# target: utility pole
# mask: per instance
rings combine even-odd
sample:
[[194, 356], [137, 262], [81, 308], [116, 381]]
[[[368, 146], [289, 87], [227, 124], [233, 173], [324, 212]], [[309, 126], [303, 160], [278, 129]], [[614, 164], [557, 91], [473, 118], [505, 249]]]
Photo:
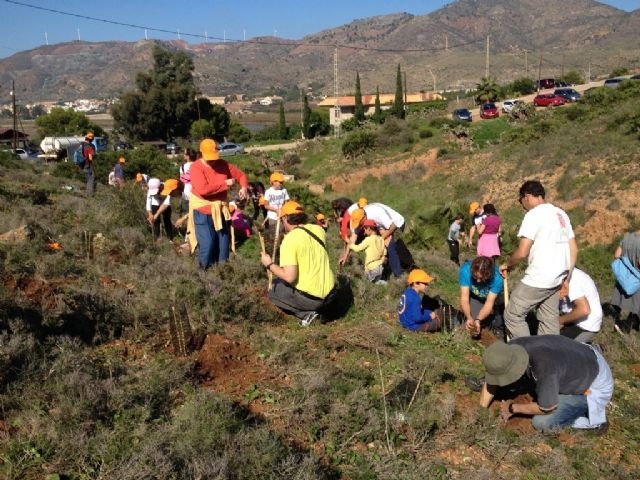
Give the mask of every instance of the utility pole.
[[341, 111], [339, 101], [338, 73], [338, 47], [336, 46], [334, 50], [334, 93], [335, 97], [334, 114], [334, 134], [335, 138], [340, 138], [341, 122]]
[[540, 55], [539, 64], [538, 73], [537, 92], [541, 91], [540, 90], [541, 70], [542, 64], [542, 54]]
[[404, 73], [403, 71], [404, 89], [404, 102], [403, 109], [406, 113], [407, 107], [407, 83], [406, 70]]
[[591, 63], [589, 60], [588, 68], [587, 83], [591, 83]]
[[300, 94], [301, 114], [300, 126], [301, 130], [301, 139], [305, 140], [304, 139], [304, 106], [303, 91], [301, 87], [300, 90]]
[[13, 121], [13, 149], [15, 154], [17, 147], [17, 116], [16, 101], [15, 86], [15, 82], [16, 81], [12, 80], [12, 89], [11, 93], [12, 97]]
[[528, 77], [528, 51], [526, 50], [524, 51], [525, 55], [525, 77]]
[[487, 35], [486, 44], [486, 60], [485, 73], [485, 77], [488, 78], [490, 74], [490, 35]]
[[561, 71], [561, 77], [564, 78], [565, 68], [565, 55], [563, 52], [562, 56]]
[[205, 29], [205, 43], [208, 43], [208, 33]]
[[48, 38], [48, 32], [45, 31], [45, 42], [47, 46], [49, 45]]
[[78, 41], [81, 41], [80, 30], [78, 26], [77, 28], [77, 37]]
[[243, 41], [246, 41], [246, 29], [243, 29]]
[[445, 38], [445, 51], [448, 51], [448, 36], [445, 32], [444, 36]]
[[145, 40], [148, 40], [148, 31], [147, 29], [143, 30], [145, 31]]

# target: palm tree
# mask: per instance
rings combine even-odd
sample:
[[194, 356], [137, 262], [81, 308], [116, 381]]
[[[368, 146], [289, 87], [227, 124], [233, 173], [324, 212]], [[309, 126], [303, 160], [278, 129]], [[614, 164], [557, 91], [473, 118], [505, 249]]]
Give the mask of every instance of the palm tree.
[[493, 77], [490, 76], [486, 77], [482, 77], [481, 82], [477, 85], [476, 102], [478, 103], [495, 102], [499, 97], [499, 90], [500, 88], [496, 81]]

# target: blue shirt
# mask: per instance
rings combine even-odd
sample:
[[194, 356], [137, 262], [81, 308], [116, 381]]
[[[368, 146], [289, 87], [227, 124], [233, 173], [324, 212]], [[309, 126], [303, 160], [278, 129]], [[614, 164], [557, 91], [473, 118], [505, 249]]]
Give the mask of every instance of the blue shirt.
[[459, 271], [459, 285], [462, 287], [469, 287], [471, 295], [477, 298], [484, 299], [491, 293], [498, 295], [503, 291], [503, 280], [500, 274], [498, 266], [494, 264], [494, 272], [492, 278], [487, 281], [481, 283], [476, 281], [471, 274], [471, 262], [467, 261], [461, 267]]
[[398, 305], [398, 313], [401, 325], [405, 328], [416, 332], [422, 324], [432, 321], [431, 317], [432, 311], [422, 308], [422, 303], [420, 295], [412, 288], [407, 287], [400, 298]]

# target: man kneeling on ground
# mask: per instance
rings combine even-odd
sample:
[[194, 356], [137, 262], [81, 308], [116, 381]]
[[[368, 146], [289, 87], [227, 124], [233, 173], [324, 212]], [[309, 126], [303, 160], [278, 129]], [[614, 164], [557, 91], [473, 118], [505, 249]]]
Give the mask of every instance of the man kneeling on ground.
[[497, 341], [484, 351], [485, 382], [481, 392], [480, 405], [488, 408], [499, 388], [508, 387], [512, 391], [520, 381], [528, 381], [533, 388], [536, 400], [522, 405], [502, 400], [501, 417], [506, 421], [514, 415], [532, 416], [532, 426], [541, 431], [553, 431], [568, 426], [581, 429], [596, 429], [601, 433], [607, 430], [606, 407], [613, 394], [613, 378], [606, 360], [597, 350], [590, 346], [559, 335], [516, 338], [508, 344]]
[[268, 296], [272, 303], [284, 311], [297, 317], [301, 326], [307, 326], [319, 316], [319, 311], [329, 303], [335, 287], [335, 281], [326, 247], [326, 236], [323, 228], [315, 224], [307, 224], [307, 217], [302, 206], [294, 201], [287, 201], [280, 210], [279, 216], [286, 234], [280, 245], [280, 265], [276, 265], [270, 255], [262, 253], [261, 264], [276, 277]]

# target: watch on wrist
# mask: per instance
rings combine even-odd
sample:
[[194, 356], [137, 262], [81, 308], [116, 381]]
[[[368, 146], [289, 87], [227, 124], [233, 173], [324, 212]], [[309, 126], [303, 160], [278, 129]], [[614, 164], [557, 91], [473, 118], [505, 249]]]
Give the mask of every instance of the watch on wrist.
[[270, 270], [270, 267], [276, 262], [272, 262], [268, 264], [265, 268], [266, 270]]
[[514, 404], [510, 403], [508, 408], [508, 412], [513, 415], [514, 414], [515, 414], [513, 407], [513, 405]]

